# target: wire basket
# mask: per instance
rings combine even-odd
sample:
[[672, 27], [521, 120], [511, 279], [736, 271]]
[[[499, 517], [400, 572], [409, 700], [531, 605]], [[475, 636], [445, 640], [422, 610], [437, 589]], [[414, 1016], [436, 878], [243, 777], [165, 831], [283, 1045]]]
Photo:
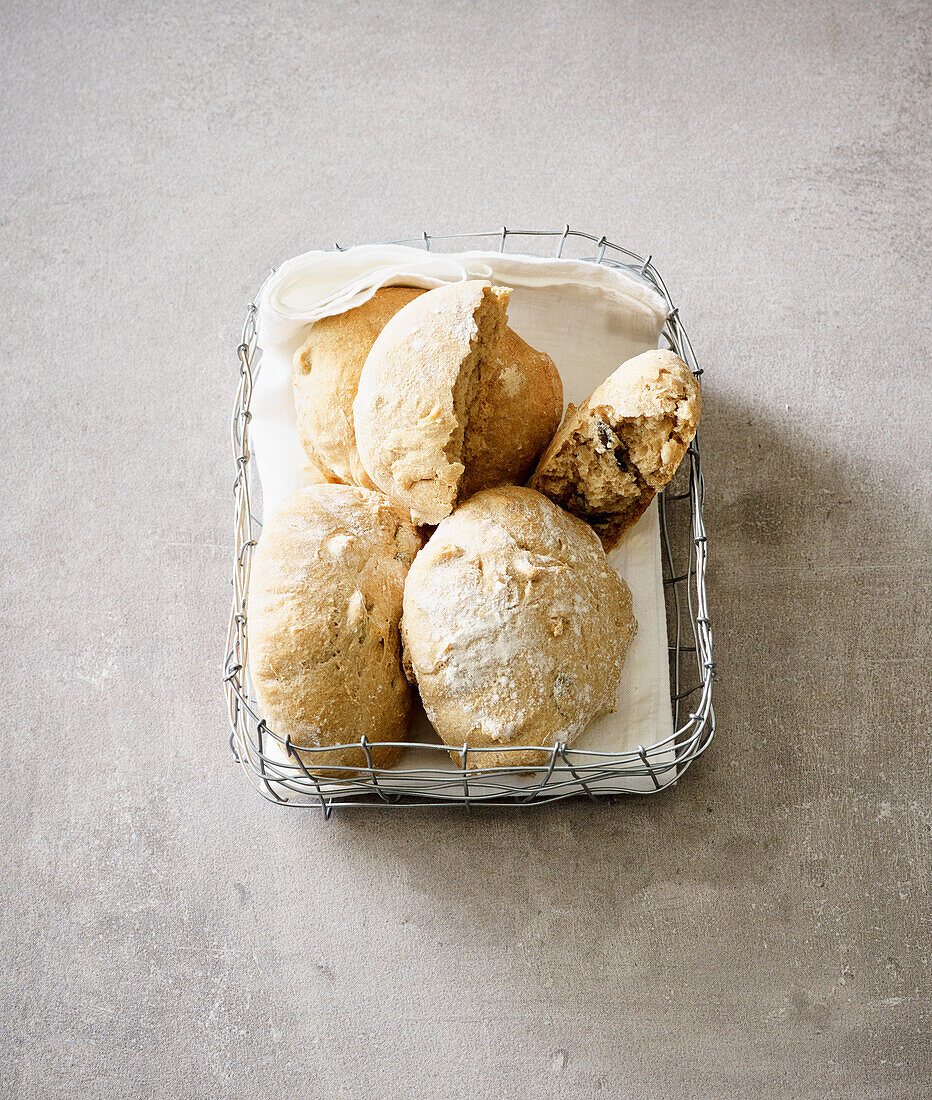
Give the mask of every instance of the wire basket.
[[[252, 556], [262, 524], [251, 509], [256, 473], [250, 447], [250, 409], [254, 381], [261, 367], [256, 324], [260, 293], [248, 307], [238, 352], [239, 378], [232, 418], [232, 443], [236, 472], [233, 486], [235, 549], [232, 604], [223, 671], [233, 754], [255, 788], [265, 797], [282, 805], [321, 808], [326, 819], [336, 806], [484, 805], [505, 804], [528, 806], [580, 795], [599, 800], [629, 791], [633, 783], [654, 794], [674, 784], [691, 762], [707, 748], [716, 729], [711, 695], [715, 671], [706, 593], [707, 537], [703, 517], [704, 486], [697, 435], [672, 483], [658, 496], [674, 734], [663, 741], [625, 753], [595, 752], [554, 744], [548, 764], [538, 769], [466, 767], [486, 750], [462, 746], [458, 768], [450, 768], [447, 745], [418, 745], [419, 750], [437, 753], [438, 767], [374, 769], [370, 744], [364, 736], [350, 747], [362, 747], [368, 766], [346, 768], [340, 781], [316, 776], [306, 763], [316, 750], [301, 747], [301, 756], [265, 723], [254, 694], [248, 668], [247, 600]], [[461, 250], [485, 239], [501, 252], [569, 257], [626, 269], [647, 280], [662, 295], [670, 311], [662, 335], [698, 378], [702, 373], [668, 290], [651, 260], [594, 235], [566, 227], [559, 231], [515, 231], [503, 227], [496, 232], [420, 237], [389, 242], [443, 251]]]

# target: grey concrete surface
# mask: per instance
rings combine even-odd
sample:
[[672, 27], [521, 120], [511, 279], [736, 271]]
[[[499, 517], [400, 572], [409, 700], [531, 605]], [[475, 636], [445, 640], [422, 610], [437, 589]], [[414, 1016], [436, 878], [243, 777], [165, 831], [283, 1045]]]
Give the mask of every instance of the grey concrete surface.
[[[929, 1094], [929, 189], [929, 7], [919, 3], [428, 3], [262, 4], [10, 3], [2, 3], [2, 345], [4, 497], [0, 1069], [4, 1097], [905, 1097]], [[703, 426], [720, 733], [708, 755], [666, 796], [596, 807], [580, 802], [525, 812], [344, 813], [325, 826], [316, 814], [277, 811], [249, 790], [228, 754], [218, 672], [229, 592], [231, 521], [227, 426], [242, 308], [271, 264], [308, 247], [432, 230], [562, 225], [565, 220], [651, 252], [674, 292], [707, 372]]]

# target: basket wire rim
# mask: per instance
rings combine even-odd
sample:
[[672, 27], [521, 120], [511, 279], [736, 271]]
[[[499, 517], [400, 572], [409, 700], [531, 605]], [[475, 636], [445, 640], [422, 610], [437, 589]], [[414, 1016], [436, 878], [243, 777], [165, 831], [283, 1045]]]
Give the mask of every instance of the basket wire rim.
[[[262, 524], [253, 513], [250, 477], [256, 475], [249, 440], [250, 407], [255, 379], [262, 364], [255, 364], [258, 341], [258, 304], [267, 283], [278, 269], [272, 269], [247, 310], [237, 354], [240, 369], [231, 422], [231, 441], [236, 473], [233, 487], [235, 548], [232, 603], [222, 669], [232, 751], [253, 787], [269, 801], [295, 808], [321, 808], [326, 819], [336, 805], [389, 807], [423, 805], [531, 805], [584, 795], [597, 801], [624, 795], [655, 794], [676, 784], [690, 764], [708, 748], [716, 729], [711, 687], [716, 675], [706, 589], [707, 539], [703, 513], [705, 489], [698, 435], [689, 446], [689, 490], [676, 495], [658, 494], [662, 551], [673, 575], [663, 583], [672, 590], [676, 624], [671, 686], [674, 733], [663, 740], [622, 753], [575, 749], [558, 742], [552, 746], [549, 764], [537, 768], [468, 766], [470, 758], [501, 749], [463, 747], [451, 750], [460, 757], [461, 768], [375, 768], [370, 749], [414, 743], [358, 741], [317, 748], [300, 746], [300, 757], [288, 740], [274, 733], [258, 712], [250, 686], [246, 606], [256, 528]], [[429, 251], [432, 243], [496, 238], [503, 253], [508, 237], [557, 238], [556, 258], [562, 258], [568, 240], [587, 241], [598, 247], [597, 257], [581, 257], [581, 261], [622, 268], [651, 284], [663, 297], [669, 312], [662, 334], [698, 378], [703, 373], [669, 292], [649, 253], [646, 258], [601, 236], [564, 226], [560, 231], [498, 229], [489, 233], [431, 234], [376, 243], [419, 246]], [[685, 574], [675, 574], [666, 503], [690, 499], [691, 537]], [[367, 765], [340, 765], [340, 780], [315, 776], [303, 760], [317, 753], [363, 748]], [[700, 682], [681, 693], [681, 654], [695, 652]], [[590, 786], [593, 782], [649, 777], [654, 785], [643, 790]], [[693, 646], [681, 646], [683, 610], [679, 585], [684, 582]], [[700, 699], [683, 726], [679, 727], [681, 701], [700, 691]], [[512, 775], [540, 775], [538, 784], [509, 786], [501, 781]], [[272, 738], [294, 764], [267, 755], [265, 737]], [[446, 744], [417, 743], [417, 748], [452, 753]], [[542, 750], [537, 746], [509, 746], [509, 751]], [[330, 251], [346, 250], [336, 242]]]

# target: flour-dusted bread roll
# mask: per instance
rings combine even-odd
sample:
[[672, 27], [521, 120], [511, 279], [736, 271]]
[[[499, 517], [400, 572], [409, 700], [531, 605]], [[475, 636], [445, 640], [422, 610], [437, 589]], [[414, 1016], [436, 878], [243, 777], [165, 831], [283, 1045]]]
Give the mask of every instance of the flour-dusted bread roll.
[[370, 300], [349, 311], [313, 323], [304, 345], [294, 355], [293, 374], [294, 396], [299, 438], [309, 458], [329, 480], [374, 488], [359, 459], [354, 429], [353, 406], [363, 365], [377, 337], [392, 316], [425, 291], [406, 287], [388, 287], [378, 290]]
[[567, 510], [591, 523], [609, 551], [647, 508], [656, 493], [671, 480], [697, 430], [701, 405], [699, 383], [684, 361], [669, 350], [646, 351], [622, 365], [579, 407], [569, 406], [564, 421], [544, 453], [529, 484]]
[[362, 372], [353, 411], [361, 460], [373, 482], [399, 504], [409, 508], [417, 521], [435, 525], [453, 509], [464, 470], [464, 444], [468, 410], [476, 396], [480, 358], [497, 347], [506, 326], [507, 291], [477, 280], [441, 286], [409, 304], [387, 324], [374, 344]]
[[353, 413], [360, 457], [371, 480], [394, 500], [411, 511], [418, 523], [437, 524], [470, 491], [507, 480], [524, 480], [558, 422], [563, 392], [553, 363], [506, 328], [508, 289], [473, 280], [436, 288], [407, 305], [388, 322], [371, 349], [361, 375]]
[[[607, 562], [601, 544], [590, 528], [539, 494], [523, 487], [508, 486], [478, 492], [443, 521], [415, 560], [405, 584], [402, 630], [406, 668], [418, 685], [427, 714], [446, 745], [500, 749], [468, 756], [468, 767], [532, 767], [547, 763], [554, 742], [571, 743], [595, 717], [614, 709], [617, 688], [629, 644], [636, 631], [629, 589]], [[506, 751], [511, 746], [541, 746], [541, 751]]]
[[[280, 738], [289, 737], [295, 747], [316, 748], [358, 742], [363, 734], [371, 741], [403, 741], [407, 731], [411, 693], [401, 666], [399, 629], [404, 579], [421, 541], [411, 523], [382, 494], [357, 487], [328, 484], [308, 486], [283, 501], [263, 531], [254, 555], [248, 597], [249, 662], [256, 693], [266, 721]], [[332, 765], [367, 766], [363, 748], [300, 755], [309, 771], [333, 775]], [[373, 749], [372, 760], [375, 767], [388, 767], [398, 757], [398, 749]]]

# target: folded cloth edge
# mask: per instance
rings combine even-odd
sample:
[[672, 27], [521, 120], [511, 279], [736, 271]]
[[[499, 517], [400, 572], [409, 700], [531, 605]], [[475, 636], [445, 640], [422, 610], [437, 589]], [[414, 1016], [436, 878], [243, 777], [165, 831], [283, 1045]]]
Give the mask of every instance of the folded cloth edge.
[[392, 285], [408, 285], [431, 289], [444, 284], [472, 278], [488, 278], [528, 287], [573, 284], [584, 285], [654, 313], [661, 325], [669, 313], [665, 300], [648, 281], [628, 270], [582, 260], [545, 258], [522, 254], [489, 252], [431, 253], [403, 245], [359, 245], [341, 252], [314, 250], [286, 261], [270, 276], [260, 294], [259, 317], [265, 344], [284, 342], [296, 327], [355, 308], [371, 298], [380, 288]]

